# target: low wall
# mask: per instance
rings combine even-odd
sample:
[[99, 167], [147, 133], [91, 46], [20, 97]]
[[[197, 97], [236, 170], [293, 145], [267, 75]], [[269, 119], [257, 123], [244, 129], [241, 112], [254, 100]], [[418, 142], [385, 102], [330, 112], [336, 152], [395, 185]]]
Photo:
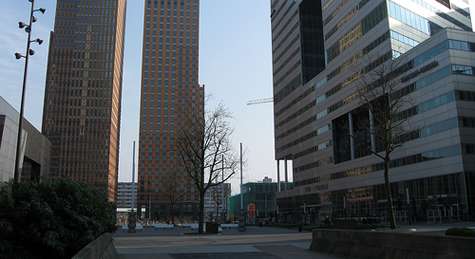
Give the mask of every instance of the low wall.
[[475, 238], [470, 238], [456, 237], [436, 236], [419, 234], [397, 233], [367, 231], [345, 230], [322, 230], [318, 229], [313, 231], [313, 237], [311, 246], [311, 250], [331, 254], [355, 258], [382, 259], [470, 259], [475, 257]]
[[114, 245], [113, 244], [112, 233], [107, 233], [102, 235], [94, 241], [90, 243], [75, 255], [72, 259], [113, 259], [118, 258], [118, 255]]

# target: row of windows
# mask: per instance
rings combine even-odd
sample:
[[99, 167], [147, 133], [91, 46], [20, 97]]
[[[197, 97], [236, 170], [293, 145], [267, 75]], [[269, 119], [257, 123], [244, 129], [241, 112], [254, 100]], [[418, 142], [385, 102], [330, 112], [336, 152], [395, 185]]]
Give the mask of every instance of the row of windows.
[[467, 75], [473, 76], [475, 75], [474, 71], [474, 67], [465, 65], [452, 65], [452, 73], [456, 74]]
[[292, 134], [310, 124], [311, 124], [316, 121], [316, 118], [313, 116], [308, 119], [300, 123], [283, 133], [276, 136], [276, 140], [279, 140], [288, 136]]
[[[315, 184], [320, 182], [320, 177], [314, 177], [316, 178], [311, 178], [299, 181], [296, 181], [295, 184], [296, 187], [299, 186]], [[306, 170], [315, 168], [319, 166], [319, 164], [318, 162], [314, 162], [314, 163], [297, 168], [301, 170]]]
[[371, 11], [366, 17], [362, 19], [361, 23], [354, 27], [342, 37], [326, 51], [327, 63], [329, 63], [337, 57], [341, 53], [368, 32], [383, 20], [387, 15], [387, 11], [385, 1]]
[[[458, 26], [464, 30], [468, 31], [472, 31], [471, 27], [468, 26], [458, 20], [444, 11], [437, 8], [433, 5], [426, 1], [422, 0], [411, 0], [419, 5], [424, 7], [430, 10], [435, 13], [442, 18]], [[464, 10], [460, 11], [461, 10], [460, 8], [456, 8], [455, 10], [462, 13], [465, 17], [465, 14], [463, 14]], [[450, 3], [447, 6], [447, 8], [451, 8]], [[470, 17], [470, 15], [467, 16]]]
[[[455, 40], [450, 39], [441, 43], [416, 57], [411, 61], [402, 66], [401, 65], [393, 76], [394, 77], [405, 72], [415, 66], [419, 66], [441, 54], [443, 52], [448, 49], [452, 49], [464, 51], [475, 51], [475, 43]], [[417, 90], [433, 83], [449, 75], [449, 67], [442, 69], [431, 75], [418, 80], [416, 83]], [[334, 94], [346, 86], [355, 81], [354, 74], [342, 84], [340, 84], [330, 90], [324, 95], [316, 97], [317, 104], [323, 102], [330, 96]], [[472, 75], [474, 72], [472, 68], [467, 66], [466, 67], [458, 66], [452, 68], [452, 74], [459, 74]], [[355, 94], [354, 94], [329, 107], [328, 112], [332, 112], [338, 109], [344, 105], [350, 102], [355, 98]], [[380, 62], [377, 62], [364, 69], [363, 73], [369, 72], [370, 67], [374, 67], [382, 61], [386, 60], [390, 56], [385, 55], [385, 58], [381, 59]], [[406, 79], [402, 80], [403, 81], [407, 81]]]
[[276, 128], [282, 127], [284, 125], [297, 118], [302, 114], [306, 112], [316, 105], [316, 102], [314, 101], [310, 103], [299, 109], [299, 110], [292, 114], [288, 116], [283, 120], [280, 122], [276, 124]]
[[[282, 71], [288, 64], [291, 60], [298, 56], [300, 52], [300, 48], [297, 48], [294, 52], [290, 54], [288, 58], [284, 61], [283, 61], [281, 65], [274, 70], [273, 75], [275, 78], [278, 74], [278, 73]], [[276, 64], [278, 63], [273, 63]], [[285, 53], [284, 51], [283, 53]]]
[[401, 6], [391, 1], [389, 1], [389, 13], [391, 17], [418, 30], [428, 35], [430, 35], [431, 34], [429, 21], [428, 20]]
[[[273, 34], [274, 38], [273, 36], [272, 42], [276, 42], [281, 35], [282, 37], [284, 30], [286, 30], [287, 29], [291, 22], [295, 22], [295, 18], [297, 17], [299, 13], [298, 9], [294, 11], [294, 12], [290, 18], [286, 19], [287, 20], [286, 22], [278, 32], [274, 33]], [[286, 16], [287, 14], [288, 13], [284, 14], [283, 18], [285, 18], [285, 14]], [[275, 29], [279, 28], [276, 25]], [[298, 25], [298, 22], [297, 23]]]
[[[295, 43], [300, 39], [300, 34], [297, 34], [294, 38], [290, 40], [285, 48], [286, 49], [283, 49], [279, 55], [277, 55], [273, 61], [273, 64], [278, 64], [280, 60], [284, 55], [288, 53], [288, 50], [297, 45], [300, 45]], [[298, 46], [298, 50], [300, 51], [300, 46]], [[280, 47], [282, 43], [280, 43], [279, 45], [279, 49]], [[278, 49], [276, 46], [276, 50]]]
[[457, 12], [470, 19], [471, 18], [470, 11], [471, 10], [465, 10], [457, 6], [453, 3], [452, 4], [452, 8]]
[[276, 117], [280, 116], [282, 114], [287, 111], [294, 105], [298, 103], [303, 99], [310, 94], [314, 92], [315, 88], [314, 87], [310, 87], [306, 90], [300, 95], [293, 100], [286, 106], [277, 111], [275, 114]]
[[420, 90], [437, 82], [448, 76], [452, 73], [453, 74], [465, 75], [474, 76], [474, 68], [470, 66], [462, 65], [458, 65], [454, 64], [454, 65], [444, 67], [424, 77], [394, 93], [395, 97], [401, 97], [417, 90]]
[[459, 126], [459, 118], [453, 118], [438, 122], [404, 134], [396, 137], [395, 139], [395, 143], [403, 143], [417, 139], [422, 138], [428, 137], [434, 135], [456, 128]]
[[463, 41], [449, 39], [449, 40], [443, 42], [431, 48], [427, 51], [417, 56], [414, 60], [414, 61], [415, 66], [418, 66], [434, 58], [442, 53], [448, 49], [452, 49], [456, 50], [465, 51], [475, 52], [475, 43]]
[[274, 95], [274, 103], [277, 104], [283, 100], [284, 98], [285, 97], [291, 93], [301, 85], [302, 76], [300, 73], [294, 77], [289, 83]]
[[420, 42], [404, 35], [392, 30], [390, 31], [391, 37], [391, 39], [395, 40], [402, 43], [410, 46], [413, 47], [417, 46]]
[[361, 9], [370, 1], [368, 0], [363, 0], [361, 1], [360, 1], [358, 5], [357, 5], [352, 9], [339, 21], [337, 23], [325, 36], [325, 40], [328, 40], [334, 33], [338, 31], [339, 27], [340, 28], [354, 17], [358, 12]]
[[[334, 10], [328, 15], [326, 19], [324, 19], [323, 24], [326, 25], [334, 18], [341, 9], [342, 8], [348, 3], [352, 1], [353, 0], [342, 0]], [[322, 9], [325, 10], [333, 0], [329, 1], [327, 1], [327, 2], [323, 4]]]
[[[347, 104], [351, 103], [353, 101], [357, 98], [358, 98], [358, 93], [356, 92], [352, 94], [333, 104], [328, 107], [328, 113], [329, 113], [333, 112]], [[337, 88], [333, 89], [332, 89], [325, 94], [333, 95], [336, 91], [338, 91], [354, 82], [359, 79], [359, 74], [360, 73], [356, 72], [342, 84], [337, 86]], [[361, 73], [365, 74], [369, 72], [371, 68], [373, 68], [385, 61], [391, 58], [391, 53], [387, 53], [381, 57], [376, 60], [376, 61], [364, 68], [363, 69]], [[374, 83], [367, 87], [371, 87], [371, 85], [378, 85]], [[327, 97], [323, 98], [326, 99]], [[317, 99], [319, 98], [318, 96]]]
[[[414, 164], [429, 161], [441, 159], [449, 157], [457, 156], [461, 155], [461, 150], [460, 145], [455, 145], [443, 148], [425, 152], [397, 159], [392, 160], [390, 163], [390, 168], [395, 168]], [[384, 166], [384, 162], [362, 167], [354, 168], [347, 170], [331, 174], [330, 178], [333, 180], [340, 179], [348, 177], [361, 176], [367, 175], [371, 173], [383, 170]]]
[[[331, 148], [331, 141], [326, 141], [318, 145], [300, 152], [293, 155], [292, 157], [294, 160], [301, 157], [320, 151], [322, 151], [327, 150], [330, 146]], [[296, 173], [313, 168], [320, 166], [325, 161], [318, 161], [318, 166], [312, 167], [309, 168], [309, 165], [304, 165], [304, 168], [300, 168], [298, 166], [295, 170]], [[331, 163], [333, 159], [329, 158], [331, 159], [327, 159], [326, 163]], [[314, 165], [316, 164], [314, 163], [310, 163]]]
[[[290, 1], [290, 5], [289, 5], [279, 21], [275, 22], [275, 25], [271, 26], [273, 27], [273, 29], [279, 26], [280, 24], [284, 19], [283, 19], [288, 13], [296, 3], [295, 1]], [[284, 1], [280, 6], [278, 10], [277, 11], [273, 10], [271, 17], [272, 21], [277, 17], [279, 16], [280, 12], [281, 12], [288, 2], [289, 1]]]
[[282, 147], [277, 148], [277, 153], [281, 152], [285, 150], [301, 143], [313, 138], [317, 136], [317, 133], [318, 132], [314, 131], [297, 139], [286, 144], [281, 146]]
[[432, 124], [423, 128], [409, 132], [400, 136], [395, 139], [396, 143], [402, 143], [406, 142], [420, 138], [424, 138], [430, 136], [459, 127], [464, 128], [475, 128], [475, 118], [471, 117], [456, 117]]
[[406, 119], [411, 117], [437, 108], [457, 100], [460, 101], [466, 101], [475, 102], [475, 92], [465, 91], [452, 91], [447, 93], [431, 99], [427, 101], [421, 103], [395, 115], [395, 120], [397, 121]]
[[[180, 4], [180, 7], [183, 8], [185, 4], [185, 0], [181, 0], [179, 1], [175, 0], [172, 2], [173, 1], [167, 0], [168, 1], [162, 0], [160, 0], [160, 4], [162, 8], [166, 5], [169, 9], [173, 2], [173, 8], [175, 9], [179, 6], [177, 5]], [[158, 6], [159, 2], [159, 0], [147, 0], [147, 5], [150, 6], [152, 5], [152, 1], [155, 7]], [[193, 5], [193, 7], [197, 8], [198, 6], [198, 2], [196, 1], [194, 2], [189, 2], [190, 4], [188, 5]]]
[[[290, 28], [286, 35], [283, 38], [277, 45], [273, 46], [273, 52], [275, 52], [281, 48], [283, 44], [287, 43], [287, 39], [297, 31], [298, 31], [299, 23], [297, 23], [291, 28]], [[289, 42], [288, 42], [286, 50], [287, 48], [288, 50], [288, 46], [292, 45], [292, 47], [295, 43], [300, 37], [299, 33], [294, 39]]]
[[[366, 55], [367, 54], [389, 38], [389, 32], [385, 33], [369, 44], [363, 49], [362, 53], [358, 53], [350, 58], [337, 68], [328, 74], [326, 78], [328, 81], [337, 76], [340, 72], [346, 70], [344, 69], [353, 65], [360, 59], [362, 55]], [[327, 92], [326, 95], [327, 98], [332, 95], [336, 93], [343, 88], [348, 85], [356, 79], [354, 74], [346, 79], [344, 83], [339, 84]]]
[[[292, 66], [288, 68], [284, 74], [280, 76], [280, 78], [275, 79], [274, 84], [276, 86], [278, 86], [287, 79], [288, 79], [288, 76], [295, 74], [295, 72], [301, 65], [301, 61], [300, 59], [292, 65]], [[300, 84], [294, 86], [296, 87], [292, 89], [292, 91], [301, 85]], [[299, 75], [299, 81], [300, 79], [300, 73]]]

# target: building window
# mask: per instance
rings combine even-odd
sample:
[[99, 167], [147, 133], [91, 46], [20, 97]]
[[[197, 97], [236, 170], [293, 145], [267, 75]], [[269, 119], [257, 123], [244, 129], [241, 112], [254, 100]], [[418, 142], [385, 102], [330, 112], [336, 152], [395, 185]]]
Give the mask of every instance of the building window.
[[389, 1], [389, 13], [391, 17], [397, 20], [418, 30], [428, 35], [430, 35], [430, 25], [428, 20], [412, 12], [407, 9], [402, 7], [395, 3], [391, 1]]
[[452, 65], [452, 72], [455, 74], [470, 75], [474, 75], [473, 67], [464, 65]]

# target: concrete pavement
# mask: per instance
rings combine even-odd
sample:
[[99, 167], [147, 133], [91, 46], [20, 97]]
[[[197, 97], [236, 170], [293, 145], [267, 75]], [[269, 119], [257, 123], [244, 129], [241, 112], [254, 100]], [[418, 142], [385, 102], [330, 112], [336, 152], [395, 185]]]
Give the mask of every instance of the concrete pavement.
[[311, 233], [301, 233], [291, 230], [268, 228], [255, 228], [251, 227], [244, 233], [235, 232], [234, 233], [227, 231], [219, 235], [205, 235], [201, 236], [195, 235], [159, 235], [140, 235], [140, 233], [132, 235], [117, 235], [114, 239], [114, 243], [121, 257], [125, 259], [133, 258], [146, 259], [150, 258], [167, 259], [180, 259], [197, 258], [201, 259], [216, 258], [241, 258], [252, 259], [256, 258], [271, 259], [297, 258], [338, 259], [338, 257], [315, 253], [308, 250], [311, 242]]

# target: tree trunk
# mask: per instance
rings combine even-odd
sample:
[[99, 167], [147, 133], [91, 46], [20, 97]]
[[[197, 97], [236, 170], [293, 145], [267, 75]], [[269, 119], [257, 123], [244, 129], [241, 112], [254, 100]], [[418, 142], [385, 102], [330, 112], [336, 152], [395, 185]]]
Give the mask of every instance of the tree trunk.
[[199, 223], [198, 230], [199, 234], [203, 234], [204, 233], [203, 229], [204, 219], [204, 191], [202, 192], [200, 192], [199, 211]]
[[175, 209], [173, 204], [171, 207], [171, 224], [174, 224], [175, 222]]
[[391, 229], [395, 229], [396, 227], [396, 221], [394, 208], [393, 204], [393, 200], [389, 175], [389, 169], [390, 159], [388, 155], [386, 155], [384, 162], [384, 169], [385, 187], [388, 205], [389, 220]]

